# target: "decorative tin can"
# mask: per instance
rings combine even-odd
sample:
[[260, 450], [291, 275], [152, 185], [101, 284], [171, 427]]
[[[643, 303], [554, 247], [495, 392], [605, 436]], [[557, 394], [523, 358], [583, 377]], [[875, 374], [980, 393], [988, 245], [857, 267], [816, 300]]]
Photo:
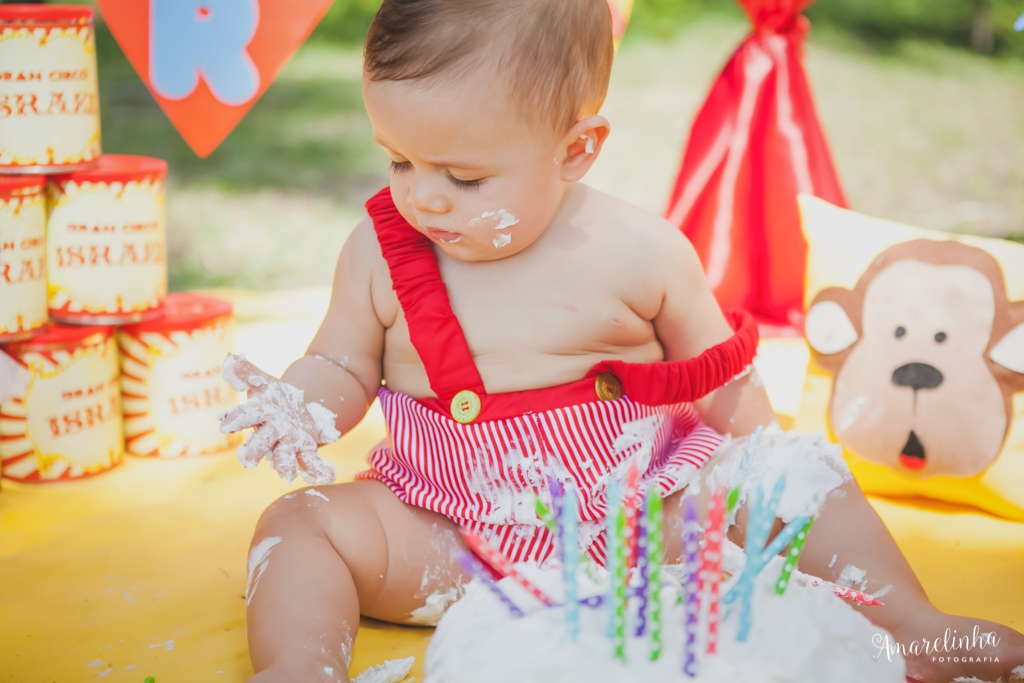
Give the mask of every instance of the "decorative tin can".
[[22, 5], [0, 5], [0, 173], [50, 173], [95, 166], [101, 154], [100, 123], [93, 10], [86, 6], [26, 4]]
[[0, 343], [28, 338], [45, 330], [47, 324], [45, 231], [46, 227], [45, 199], [43, 193], [44, 178], [37, 176], [0, 176]]
[[30, 371], [32, 378], [24, 396], [0, 407], [0, 465], [4, 477], [25, 482], [47, 482], [80, 479], [106, 471], [120, 463], [123, 457], [123, 439], [117, 351], [111, 326], [76, 327], [52, 325], [46, 332], [27, 341], [6, 345], [3, 350]]
[[218, 415], [238, 403], [238, 395], [222, 377], [222, 367], [225, 357], [233, 350], [234, 336], [231, 304], [195, 294], [175, 293], [167, 297], [163, 317], [118, 329], [118, 341], [121, 351], [121, 379], [126, 449], [129, 454], [140, 456], [177, 457], [216, 453], [240, 445], [244, 439], [238, 434], [226, 435], [220, 433]]
[[77, 324], [124, 324], [158, 317], [167, 289], [166, 239], [164, 180], [168, 165], [162, 160], [136, 156], [104, 155], [97, 168], [51, 176], [47, 184], [49, 207], [47, 234], [48, 301], [50, 318], [56, 321]]

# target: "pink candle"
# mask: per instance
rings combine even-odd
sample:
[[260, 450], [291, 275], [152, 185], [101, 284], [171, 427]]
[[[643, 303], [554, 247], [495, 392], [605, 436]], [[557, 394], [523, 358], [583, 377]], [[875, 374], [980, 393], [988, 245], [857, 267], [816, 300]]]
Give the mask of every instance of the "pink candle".
[[504, 577], [510, 577], [546, 606], [551, 606], [553, 602], [550, 597], [515, 569], [508, 559], [481, 537], [473, 532], [463, 529], [461, 533], [466, 542], [474, 552], [496, 571]]
[[719, 589], [721, 577], [721, 550], [724, 531], [726, 488], [720, 483], [713, 495], [708, 512], [708, 522], [701, 575], [701, 581], [708, 587], [708, 623], [707, 654], [716, 654], [719, 616]]

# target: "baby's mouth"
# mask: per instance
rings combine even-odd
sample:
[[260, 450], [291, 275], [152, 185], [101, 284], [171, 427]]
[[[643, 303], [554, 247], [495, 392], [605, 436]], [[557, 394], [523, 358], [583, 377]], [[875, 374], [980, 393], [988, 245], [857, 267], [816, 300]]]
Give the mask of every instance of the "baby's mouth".
[[911, 430], [906, 444], [903, 448], [899, 458], [901, 464], [905, 467], [912, 470], [919, 470], [923, 469], [926, 463], [925, 458], [925, 449], [914, 431]]
[[454, 243], [459, 241], [463, 236], [459, 233], [441, 230], [424, 226], [425, 227], [430, 237], [442, 243]]

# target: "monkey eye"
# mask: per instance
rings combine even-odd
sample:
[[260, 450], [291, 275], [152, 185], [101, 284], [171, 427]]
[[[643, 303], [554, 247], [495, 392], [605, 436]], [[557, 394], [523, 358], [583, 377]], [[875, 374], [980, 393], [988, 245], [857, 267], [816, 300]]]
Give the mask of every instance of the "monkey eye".
[[902, 326], [900, 326], [896, 328], [895, 333], [895, 337], [898, 338], [902, 338], [906, 333], [906, 329]]
[[947, 334], [941, 331], [935, 334], [934, 338], [937, 343], [943, 343], [947, 338]]

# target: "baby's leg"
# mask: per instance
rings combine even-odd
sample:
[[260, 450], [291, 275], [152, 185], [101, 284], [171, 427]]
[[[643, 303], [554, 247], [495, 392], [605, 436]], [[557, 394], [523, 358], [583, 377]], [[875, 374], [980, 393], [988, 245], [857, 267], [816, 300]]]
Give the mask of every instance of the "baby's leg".
[[[250, 656], [257, 675], [250, 681], [262, 683], [304, 681], [348, 681], [348, 665], [361, 614], [392, 622], [409, 623], [411, 612], [424, 606], [427, 595], [446, 592], [465, 581], [451, 551], [462, 543], [455, 524], [441, 515], [402, 503], [386, 486], [373, 480], [302, 490], [274, 502], [259, 519], [250, 552], [247, 619]], [[326, 498], [307, 494], [312, 489]]]

